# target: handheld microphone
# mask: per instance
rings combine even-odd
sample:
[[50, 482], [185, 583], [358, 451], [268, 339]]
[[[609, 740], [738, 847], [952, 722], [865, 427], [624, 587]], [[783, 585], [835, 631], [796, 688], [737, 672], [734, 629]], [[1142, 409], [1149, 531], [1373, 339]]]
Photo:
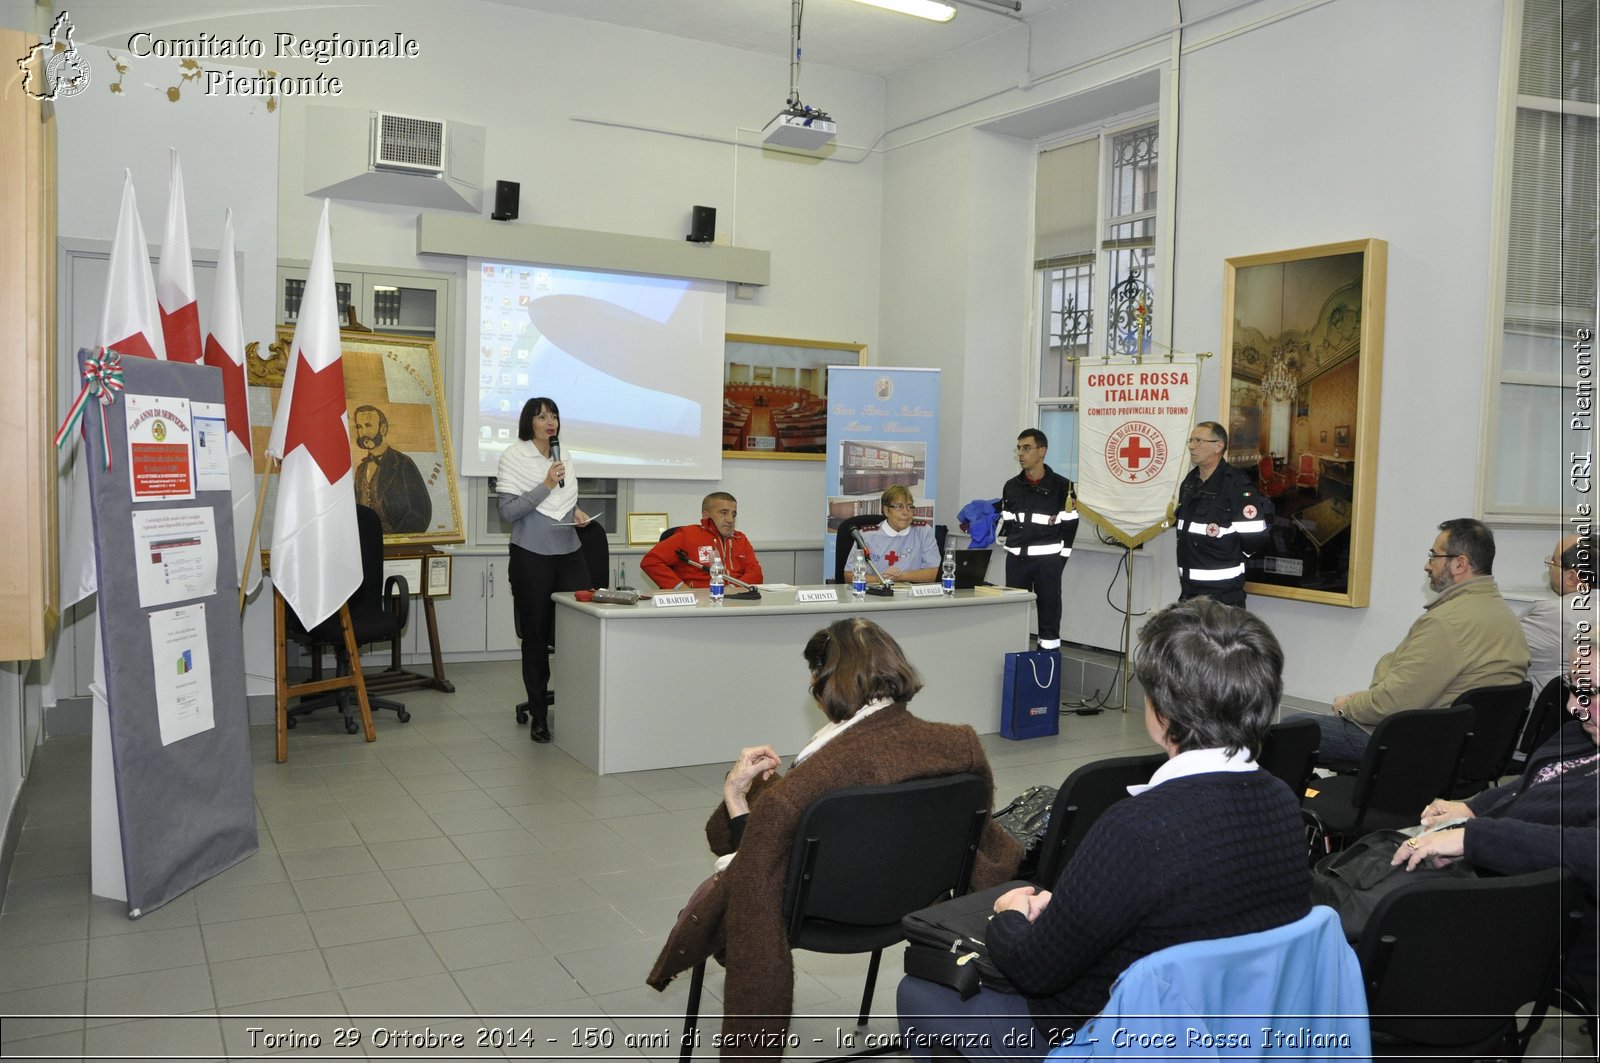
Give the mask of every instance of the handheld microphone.
[[878, 596], [893, 596], [892, 582], [885, 577], [874, 561], [859, 528], [852, 528], [851, 532], [857, 546], [866, 562], [879, 581], [879, 587], [868, 587], [866, 593]]
[[[553, 462], [560, 463], [560, 447], [558, 437], [552, 436], [549, 441], [550, 449], [550, 457]], [[565, 484], [564, 476], [558, 480], [558, 488], [564, 488]]]
[[[685, 550], [680, 549], [675, 552], [680, 561], [709, 574], [709, 569], [704, 565], [690, 558]], [[759, 597], [759, 593], [753, 585], [724, 572], [725, 581], [746, 589]]]

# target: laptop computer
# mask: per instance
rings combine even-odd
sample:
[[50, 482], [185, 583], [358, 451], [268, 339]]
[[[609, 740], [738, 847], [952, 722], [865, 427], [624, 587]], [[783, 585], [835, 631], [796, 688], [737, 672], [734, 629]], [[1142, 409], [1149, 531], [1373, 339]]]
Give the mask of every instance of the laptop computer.
[[984, 584], [993, 553], [987, 549], [959, 549], [954, 552], [956, 564], [955, 585], [956, 589], [970, 589]]

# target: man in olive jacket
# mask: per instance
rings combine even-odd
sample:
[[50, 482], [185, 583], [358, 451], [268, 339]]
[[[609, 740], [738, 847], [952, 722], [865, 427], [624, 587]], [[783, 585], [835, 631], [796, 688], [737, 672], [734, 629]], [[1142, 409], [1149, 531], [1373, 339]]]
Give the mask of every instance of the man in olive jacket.
[[1446, 707], [1462, 694], [1475, 688], [1516, 684], [1525, 678], [1530, 658], [1517, 616], [1501, 595], [1491, 574], [1495, 548], [1492, 531], [1476, 519], [1462, 518], [1442, 522], [1425, 564], [1431, 588], [1439, 595], [1429, 603], [1398, 646], [1377, 662], [1370, 688], [1336, 697], [1332, 716], [1314, 715], [1322, 730], [1319, 764], [1344, 767], [1360, 762], [1373, 729], [1383, 718], [1403, 710]]

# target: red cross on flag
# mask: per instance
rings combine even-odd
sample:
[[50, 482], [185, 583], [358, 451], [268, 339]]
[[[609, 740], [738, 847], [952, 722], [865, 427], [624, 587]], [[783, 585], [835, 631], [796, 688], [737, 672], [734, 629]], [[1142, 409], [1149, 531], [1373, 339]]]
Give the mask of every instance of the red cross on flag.
[[271, 542], [273, 584], [308, 629], [335, 613], [360, 586], [362, 574], [328, 217], [329, 205], [325, 200], [284, 382], [266, 452], [281, 461]]
[[256, 493], [250, 431], [242, 322], [235, 266], [235, 241], [231, 208], [225, 212], [225, 223], [215, 281], [212, 318], [204, 346], [204, 363], [221, 370], [228, 432], [227, 441], [237, 568], [247, 593], [260, 584], [259, 552], [249, 550], [249, 539], [255, 511]]
[[202, 361], [202, 346], [181, 166], [176, 148], [171, 150], [171, 163], [168, 210], [160, 258], [156, 289], [167, 358], [174, 361], [197, 362]]

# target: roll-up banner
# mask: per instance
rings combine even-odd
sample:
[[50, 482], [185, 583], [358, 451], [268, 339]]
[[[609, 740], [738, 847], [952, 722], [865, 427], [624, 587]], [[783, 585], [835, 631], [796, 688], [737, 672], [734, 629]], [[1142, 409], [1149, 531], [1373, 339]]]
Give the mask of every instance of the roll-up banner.
[[825, 578], [832, 578], [835, 570], [835, 535], [840, 523], [853, 515], [879, 513], [882, 491], [895, 484], [903, 484], [912, 492], [918, 523], [934, 525], [937, 482], [940, 370], [873, 366], [830, 366], [828, 380], [829, 417], [825, 483], [826, 487], [823, 568]]

